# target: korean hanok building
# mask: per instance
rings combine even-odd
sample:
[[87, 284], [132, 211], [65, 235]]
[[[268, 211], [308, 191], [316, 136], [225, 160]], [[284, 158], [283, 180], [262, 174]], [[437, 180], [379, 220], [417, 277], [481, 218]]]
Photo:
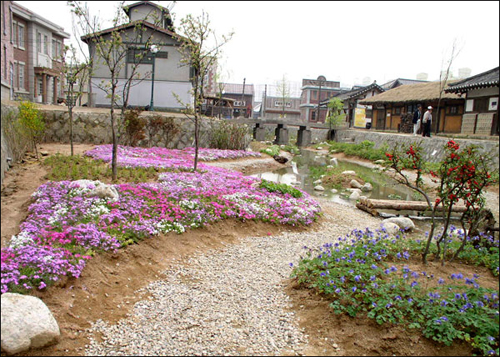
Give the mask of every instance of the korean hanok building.
[[[372, 123], [372, 128], [379, 130], [398, 130], [401, 124], [401, 117], [407, 113], [413, 113], [416, 109], [418, 104], [421, 104], [424, 112], [428, 106], [434, 107], [431, 131], [435, 132], [438, 124], [438, 132], [447, 133], [460, 133], [462, 124], [462, 116], [464, 112], [464, 106], [465, 100], [457, 94], [444, 92], [441, 81], [422, 83], [410, 85], [403, 85], [366, 99], [359, 102], [361, 104], [368, 105], [372, 105], [373, 114]], [[439, 114], [438, 111], [438, 102], [439, 104]]]

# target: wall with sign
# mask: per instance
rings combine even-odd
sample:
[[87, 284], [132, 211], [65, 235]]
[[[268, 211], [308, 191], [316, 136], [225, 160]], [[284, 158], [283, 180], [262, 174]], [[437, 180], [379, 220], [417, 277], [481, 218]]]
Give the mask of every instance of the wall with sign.
[[366, 121], [365, 108], [355, 108], [355, 114], [354, 123], [354, 127], [359, 128], [366, 128]]

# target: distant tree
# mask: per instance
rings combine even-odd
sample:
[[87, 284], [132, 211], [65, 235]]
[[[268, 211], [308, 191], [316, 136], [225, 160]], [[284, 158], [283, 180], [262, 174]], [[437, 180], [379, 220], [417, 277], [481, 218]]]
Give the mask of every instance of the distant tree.
[[[190, 14], [181, 20], [179, 30], [180, 34], [176, 34], [176, 38], [181, 42], [180, 51], [183, 57], [182, 62], [191, 67], [191, 73], [192, 93], [193, 103], [183, 103], [178, 94], [174, 94], [179, 102], [185, 107], [185, 114], [194, 121], [195, 130], [194, 131], [195, 154], [194, 163], [194, 170], [197, 170], [199, 145], [199, 120], [201, 116], [201, 108], [204, 98], [204, 80], [209, 72], [217, 62], [221, 52], [221, 47], [229, 41], [232, 36], [232, 33], [221, 37], [221, 39], [217, 38], [214, 32], [210, 27], [209, 15], [203, 11], [201, 16], [195, 18]], [[213, 35], [213, 44], [208, 43]]]
[[441, 67], [440, 76], [439, 83], [440, 81], [439, 92], [439, 96], [438, 103], [436, 111], [436, 122], [435, 131], [436, 135], [439, 131], [440, 121], [440, 107], [442, 98], [444, 91], [447, 86], [449, 82], [453, 77], [451, 71], [451, 67], [454, 61], [458, 56], [461, 51], [461, 48], [458, 48], [457, 39], [454, 39], [451, 50], [450, 56], [447, 61], [446, 68], [447, 69], [443, 70], [444, 66], [444, 57]]
[[284, 73], [283, 76], [281, 80], [276, 83], [277, 91], [277, 96], [280, 100], [280, 105], [282, 113], [280, 115], [281, 118], [285, 118], [285, 112], [286, 104], [290, 102], [290, 92], [291, 94], [289, 80], [288, 82]]
[[327, 105], [328, 109], [327, 121], [330, 125], [330, 129], [332, 129], [332, 126], [336, 126], [341, 125], [344, 121], [345, 123], [345, 118], [346, 116], [343, 109], [344, 105], [343, 101], [338, 98], [333, 97], [335, 98], [331, 98]]

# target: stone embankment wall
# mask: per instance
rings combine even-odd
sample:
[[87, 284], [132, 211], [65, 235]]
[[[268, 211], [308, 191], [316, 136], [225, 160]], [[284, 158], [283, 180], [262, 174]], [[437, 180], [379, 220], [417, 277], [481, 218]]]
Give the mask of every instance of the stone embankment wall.
[[[177, 114], [163, 113], [154, 113], [166, 120], [170, 120], [176, 125], [176, 132], [160, 129], [148, 137], [148, 133], [145, 129], [145, 138], [137, 143], [140, 146], [153, 146], [166, 147], [174, 149], [181, 149], [194, 146], [194, 120], [188, 118]], [[110, 128], [110, 114], [102, 111], [97, 113], [89, 112], [79, 112], [73, 113], [73, 141], [78, 143], [99, 144], [112, 144], [112, 136]], [[41, 109], [46, 116], [46, 129], [45, 142], [54, 142], [69, 143], [70, 132], [69, 123], [69, 113], [65, 111], [50, 111]], [[207, 134], [211, 132], [213, 127], [218, 124], [218, 120], [209, 120], [204, 119], [199, 120], [200, 130], [200, 134], [199, 143], [200, 147], [207, 147], [209, 138]], [[153, 117], [153, 113], [145, 113], [140, 116], [148, 121]], [[120, 132], [120, 143], [124, 143], [126, 139], [122, 129]], [[117, 121], [120, 115], [115, 113]]]
[[[396, 134], [375, 132], [364, 130], [355, 130], [340, 130], [336, 132], [335, 140], [339, 142], [353, 142], [358, 144], [366, 140], [376, 143], [374, 148], [378, 148], [385, 144], [392, 148], [397, 144], [407, 146], [414, 143], [422, 146], [424, 153], [424, 160], [431, 162], [438, 162], [442, 161], [444, 154], [444, 148], [446, 144], [451, 138], [432, 136], [431, 138], [419, 136], [414, 136], [411, 134]], [[499, 137], [494, 137], [484, 140], [466, 138], [468, 139], [456, 138], [452, 139], [459, 144], [461, 149], [469, 145], [473, 144], [479, 147], [480, 151], [491, 154], [495, 165], [494, 169], [499, 169]]]

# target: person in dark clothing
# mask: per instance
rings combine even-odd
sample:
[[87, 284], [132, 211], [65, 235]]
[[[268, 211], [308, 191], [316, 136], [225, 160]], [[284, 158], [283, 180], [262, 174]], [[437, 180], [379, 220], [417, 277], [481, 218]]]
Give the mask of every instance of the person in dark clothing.
[[421, 104], [419, 104], [417, 105], [417, 109], [414, 113], [413, 118], [413, 135], [416, 136], [420, 128], [421, 124], [422, 112], [422, 108]]

